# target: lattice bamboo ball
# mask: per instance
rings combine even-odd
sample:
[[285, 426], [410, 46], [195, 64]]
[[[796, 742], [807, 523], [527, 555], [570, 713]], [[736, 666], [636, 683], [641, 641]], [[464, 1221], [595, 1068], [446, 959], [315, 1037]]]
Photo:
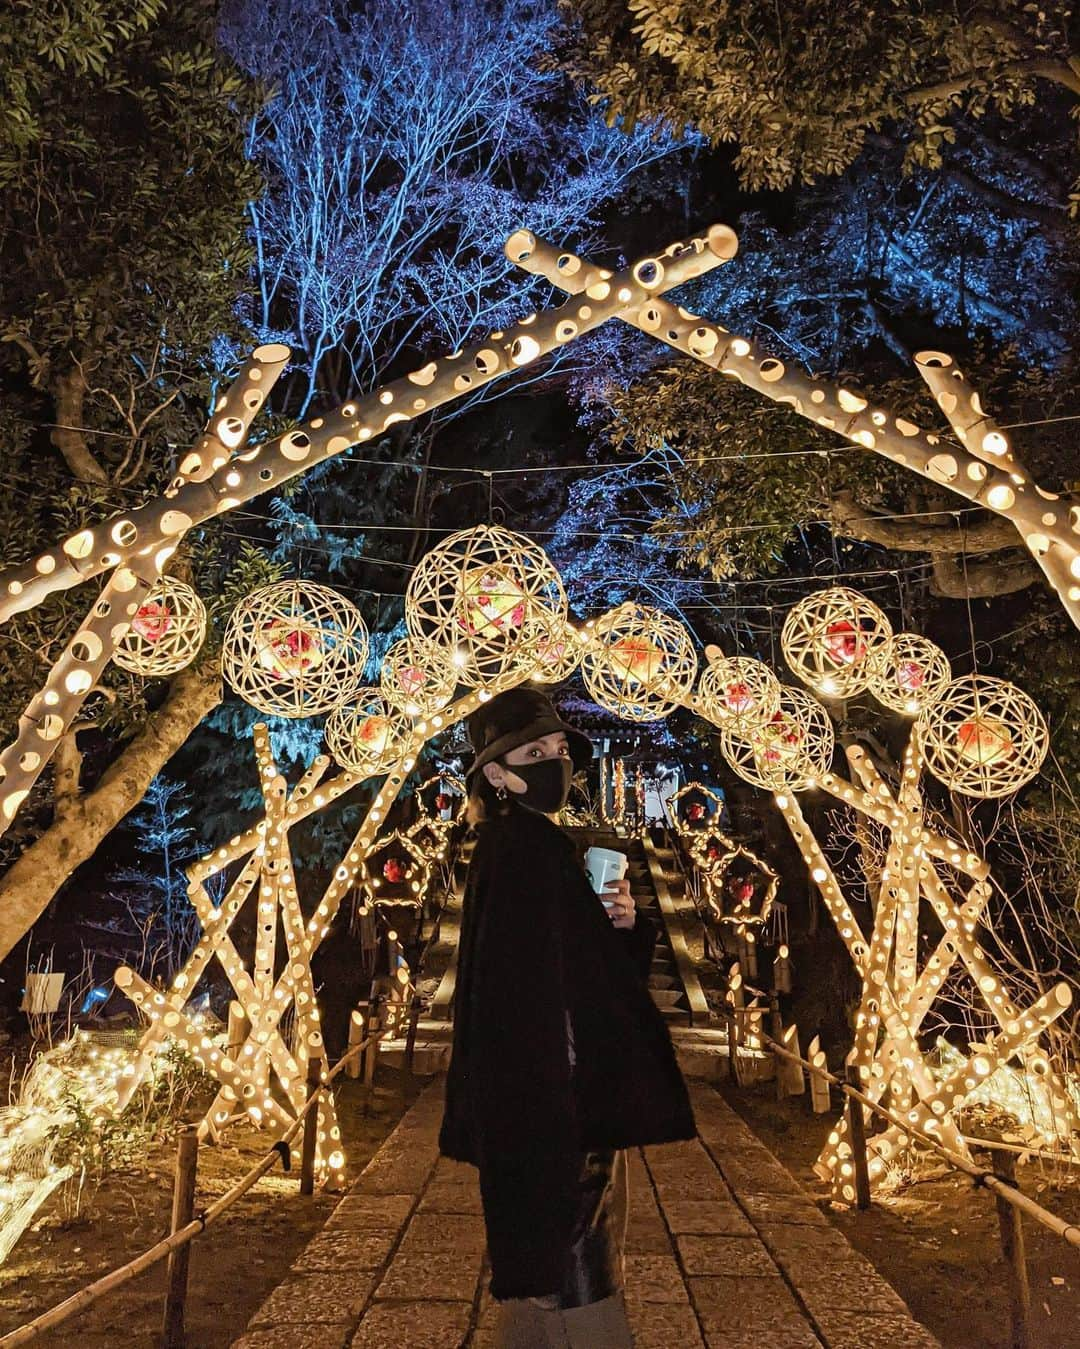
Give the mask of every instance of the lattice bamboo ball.
[[587, 689], [597, 704], [623, 718], [640, 722], [661, 719], [689, 697], [697, 672], [697, 657], [690, 638], [683, 625], [658, 609], [627, 603], [588, 626], [590, 640], [583, 654], [583, 676]]
[[959, 678], [948, 684], [937, 701], [924, 711], [916, 727], [929, 770], [944, 784], [962, 794], [979, 798], [996, 798], [1013, 793], [1037, 775], [1049, 749], [1049, 736], [1043, 716], [1031, 698], [1015, 685], [996, 678], [975, 675]]
[[715, 651], [701, 677], [697, 691], [698, 704], [703, 714], [717, 726], [726, 727], [736, 734], [745, 734], [770, 719], [778, 709], [780, 698], [780, 683], [772, 671], [760, 661], [745, 657], [725, 657], [714, 648], [708, 648], [706, 654]]
[[537, 645], [561, 631], [566, 622], [566, 598], [559, 574], [542, 549], [528, 538], [494, 526], [481, 526], [456, 534], [428, 552], [414, 570], [406, 594], [405, 616], [410, 637], [418, 653], [433, 648], [452, 665], [462, 683], [495, 691], [518, 682], [532, 666]]
[[752, 730], [744, 737], [727, 728], [721, 728], [721, 749], [732, 769], [746, 781], [771, 791], [803, 791], [830, 769], [834, 746], [833, 724], [824, 708], [814, 698], [797, 688], [782, 685], [778, 709], [766, 724]]
[[370, 776], [385, 772], [403, 756], [409, 742], [411, 727], [405, 714], [388, 703], [377, 688], [366, 687], [359, 690], [350, 704], [340, 706], [328, 717], [325, 727], [327, 746], [337, 763], [353, 773]]
[[368, 632], [357, 607], [332, 589], [312, 583], [290, 580], [264, 587], [244, 599], [233, 612], [224, 637], [222, 657], [223, 673], [243, 699], [265, 713], [295, 719], [329, 711], [346, 701], [361, 685], [368, 648]]
[[531, 677], [535, 683], [558, 683], [568, 678], [581, 665], [583, 645], [577, 634], [568, 625], [560, 632], [555, 630], [549, 635], [538, 640], [534, 649], [534, 664]]
[[874, 650], [867, 658], [868, 687], [873, 696], [886, 706], [896, 711], [910, 715], [918, 714], [938, 699], [952, 678], [950, 665], [943, 651], [929, 639], [913, 633], [902, 632], [895, 635], [883, 646]]
[[789, 666], [799, 679], [822, 695], [833, 697], [849, 697], [866, 688], [869, 658], [891, 638], [892, 632], [888, 619], [878, 607], [856, 591], [842, 587], [834, 587], [810, 595], [795, 605], [786, 618], [781, 635], [782, 650]]
[[149, 592], [133, 617], [129, 629], [114, 649], [113, 660], [123, 669], [148, 677], [159, 677], [174, 674], [189, 665], [201, 648], [206, 636], [206, 609], [196, 592], [184, 582], [163, 576]]
[[457, 675], [433, 647], [419, 654], [407, 638], [394, 643], [386, 652], [380, 672], [380, 687], [385, 698], [394, 707], [413, 718], [430, 717], [447, 705], [452, 698], [457, 682]]

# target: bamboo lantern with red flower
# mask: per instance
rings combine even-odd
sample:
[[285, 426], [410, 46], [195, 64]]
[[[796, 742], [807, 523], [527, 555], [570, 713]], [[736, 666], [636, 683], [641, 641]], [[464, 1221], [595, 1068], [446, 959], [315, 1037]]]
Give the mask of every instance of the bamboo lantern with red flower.
[[495, 526], [480, 526], [454, 535], [427, 552], [413, 572], [406, 594], [405, 617], [413, 650], [422, 657], [431, 650], [453, 669], [460, 683], [494, 692], [510, 687], [533, 673], [538, 648], [557, 639], [566, 626], [566, 599], [559, 574], [541, 548], [526, 537]]
[[747, 733], [770, 719], [779, 706], [780, 684], [775, 675], [763, 662], [748, 657], [727, 657], [714, 645], [706, 648], [707, 665], [698, 684], [695, 702], [702, 714], [718, 726], [726, 726], [735, 733]]
[[779, 707], [767, 723], [753, 731], [745, 738], [721, 726], [721, 746], [723, 754], [736, 773], [752, 784], [770, 791], [799, 791], [807, 789], [830, 768], [834, 746], [834, 733], [832, 723], [825, 710], [813, 697], [794, 687], [782, 686]]
[[380, 674], [380, 689], [389, 703], [413, 719], [427, 718], [437, 713], [451, 701], [457, 682], [457, 675], [446, 661], [434, 650], [417, 651], [407, 637], [391, 645], [384, 656]]
[[205, 639], [207, 618], [205, 606], [192, 587], [181, 581], [166, 576], [161, 578], [149, 592], [133, 616], [128, 630], [115, 647], [113, 659], [121, 668], [146, 677], [164, 677], [184, 669], [197, 655]]
[[892, 710], [915, 716], [938, 699], [952, 678], [950, 665], [943, 651], [932, 641], [914, 633], [902, 632], [896, 634], [869, 657], [867, 664], [869, 690], [876, 699]]
[[620, 717], [639, 722], [657, 721], [688, 700], [697, 672], [697, 660], [693, 645], [683, 625], [658, 609], [627, 603], [585, 627], [588, 641], [583, 657], [583, 676], [587, 689], [596, 703]]
[[916, 722], [916, 732], [930, 772], [951, 789], [974, 798], [994, 798], [1010, 795], [1036, 776], [1049, 750], [1049, 736], [1042, 714], [1028, 695], [1011, 683], [987, 676], [973, 675], [953, 680]]
[[349, 705], [337, 708], [326, 721], [325, 732], [327, 745], [335, 760], [345, 769], [364, 776], [371, 776], [385, 772], [405, 754], [410, 738], [410, 725], [403, 713], [389, 705], [376, 688], [365, 688], [358, 691]]
[[867, 685], [871, 661], [892, 637], [891, 625], [883, 612], [866, 597], [845, 587], [833, 587], [807, 596], [792, 608], [785, 621], [781, 635], [781, 645], [787, 663], [800, 680], [825, 697], [846, 698], [861, 692]]
[[264, 713], [290, 718], [304, 717], [329, 711], [345, 701], [361, 686], [368, 649], [368, 635], [362, 616], [352, 603], [328, 587], [294, 580], [269, 585], [248, 596], [233, 610], [223, 639], [222, 672], [243, 699]]

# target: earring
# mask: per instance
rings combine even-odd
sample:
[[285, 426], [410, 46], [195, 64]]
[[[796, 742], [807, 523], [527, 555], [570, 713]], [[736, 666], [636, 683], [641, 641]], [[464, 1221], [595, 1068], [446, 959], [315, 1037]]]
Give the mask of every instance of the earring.
[[508, 796], [507, 788], [503, 785], [499, 785], [495, 789], [496, 798], [501, 802], [506, 800]]

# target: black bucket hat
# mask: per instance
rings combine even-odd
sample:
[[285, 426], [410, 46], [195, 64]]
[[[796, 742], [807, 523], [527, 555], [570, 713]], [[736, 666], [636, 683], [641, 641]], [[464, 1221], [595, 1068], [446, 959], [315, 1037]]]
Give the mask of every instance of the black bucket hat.
[[562, 720], [548, 697], [538, 690], [522, 687], [500, 693], [467, 718], [468, 731], [476, 756], [466, 775], [470, 780], [479, 768], [511, 750], [546, 735], [562, 732], [566, 735], [575, 772], [585, 768], [593, 758], [593, 747], [588, 737]]

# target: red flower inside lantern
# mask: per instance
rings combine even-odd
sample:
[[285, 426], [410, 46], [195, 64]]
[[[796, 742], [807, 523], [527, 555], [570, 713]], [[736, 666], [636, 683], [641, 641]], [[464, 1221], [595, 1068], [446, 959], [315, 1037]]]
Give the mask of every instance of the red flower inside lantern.
[[150, 643], [156, 643], [167, 633], [173, 622], [173, 614], [168, 605], [160, 601], [149, 600], [140, 606], [131, 622], [132, 629]]
[[384, 863], [382, 870], [384, 878], [391, 884], [397, 885], [403, 883], [406, 878], [405, 866], [398, 857], [390, 857]]
[[296, 626], [291, 620], [280, 618], [274, 620], [263, 629], [265, 639], [258, 652], [260, 663], [274, 674], [285, 677], [295, 677], [319, 666], [324, 658], [318, 634]]
[[522, 625], [526, 610], [526, 597], [519, 584], [499, 568], [476, 569], [466, 576], [463, 583], [463, 612], [458, 615], [458, 625], [470, 635], [490, 639]]
[[755, 888], [752, 881], [744, 878], [735, 885], [733, 893], [736, 900], [740, 907], [749, 905], [754, 898]]
[[659, 673], [663, 662], [663, 654], [656, 644], [642, 636], [626, 636], [613, 643], [610, 648], [610, 660], [617, 670], [626, 677], [645, 683], [653, 681]]
[[853, 664], [866, 654], [867, 647], [860, 629], [847, 619], [838, 619], [826, 627], [824, 642], [827, 653], [836, 664], [846, 665]]
[[691, 802], [687, 808], [687, 815], [688, 819], [695, 822], [703, 819], [705, 815], [705, 808], [703, 804], [699, 802]]
[[764, 759], [769, 762], [777, 762], [790, 757], [796, 752], [803, 737], [803, 732], [797, 724], [791, 722], [782, 710], [778, 710], [760, 732], [760, 739], [763, 744]]
[[708, 845], [706, 852], [706, 856], [707, 860], [712, 861], [718, 860], [720, 856], [719, 846], [713, 843]]
[[450, 809], [451, 803], [451, 797], [446, 792], [441, 792], [436, 795], [434, 802], [437, 811], [442, 812]]
[[1012, 737], [1007, 727], [1001, 721], [977, 714], [960, 725], [956, 733], [957, 750], [966, 759], [979, 765], [989, 765], [1011, 757], [1015, 749]]
[[745, 682], [736, 681], [727, 685], [725, 689], [725, 704], [734, 715], [742, 715], [750, 711], [755, 706], [756, 700]]
[[904, 692], [915, 693], [922, 687], [926, 679], [926, 669], [916, 661], [906, 660], [899, 663], [896, 669], [896, 683]]

